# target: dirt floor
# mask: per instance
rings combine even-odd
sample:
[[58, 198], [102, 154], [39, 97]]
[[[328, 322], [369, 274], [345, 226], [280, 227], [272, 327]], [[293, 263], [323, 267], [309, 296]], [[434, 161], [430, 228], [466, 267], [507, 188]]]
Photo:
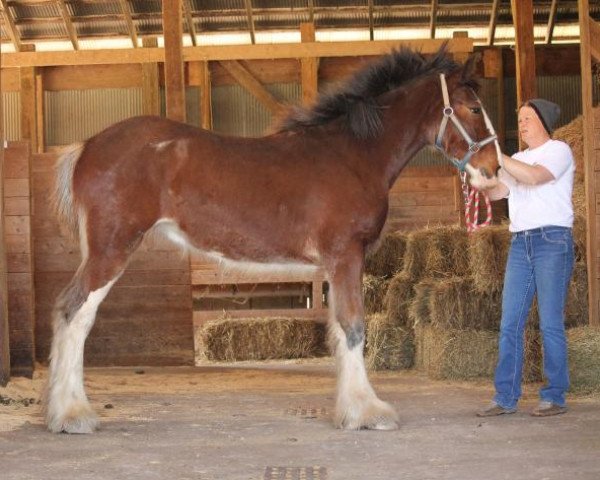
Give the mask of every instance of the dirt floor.
[[395, 432], [339, 431], [331, 425], [335, 373], [329, 359], [313, 361], [188, 368], [130, 368], [86, 369], [86, 381], [89, 398], [101, 417], [101, 430], [90, 436], [53, 435], [44, 429], [39, 400], [46, 371], [39, 368], [33, 381], [17, 378], [0, 390], [0, 476], [3, 480], [54, 479], [187, 479], [204, 480], [373, 479], [542, 480], [600, 479], [600, 398], [570, 398], [570, 412], [559, 417], [537, 419], [528, 414], [536, 402], [536, 386], [528, 386], [518, 414], [481, 420], [473, 413], [490, 399], [492, 392], [489, 382], [478, 384], [433, 382], [415, 372], [383, 372], [370, 376], [381, 397], [391, 402], [400, 412], [401, 428]]

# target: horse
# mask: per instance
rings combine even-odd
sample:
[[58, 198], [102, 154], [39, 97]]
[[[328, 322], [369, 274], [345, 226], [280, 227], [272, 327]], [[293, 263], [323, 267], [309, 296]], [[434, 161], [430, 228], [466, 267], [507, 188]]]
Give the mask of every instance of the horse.
[[159, 117], [143, 116], [122, 120], [64, 153], [57, 162], [55, 200], [58, 215], [79, 241], [82, 255], [81, 265], [55, 302], [45, 412], [47, 427], [51, 432], [90, 433], [97, 428], [97, 418], [89, 403], [83, 386], [83, 359], [85, 339], [93, 325], [98, 307], [125, 269], [129, 258], [150, 231], [158, 231], [180, 246], [230, 266], [251, 269], [282, 269], [309, 272], [322, 268], [330, 285], [328, 334], [338, 373], [333, 424], [341, 429], [396, 429], [399, 425], [398, 414], [390, 404], [378, 398], [369, 381], [363, 358], [365, 335], [362, 280], [365, 251], [378, 240], [388, 212], [388, 192], [409, 160], [425, 146], [432, 145], [443, 151], [459, 169], [468, 171], [472, 185], [487, 186], [497, 179], [499, 148], [490, 122], [476, 93], [478, 88], [474, 59], [460, 65], [442, 48], [430, 57], [406, 48], [395, 49], [364, 66], [336, 90], [320, 95], [311, 107], [295, 107], [271, 133], [255, 139], [227, 136]]

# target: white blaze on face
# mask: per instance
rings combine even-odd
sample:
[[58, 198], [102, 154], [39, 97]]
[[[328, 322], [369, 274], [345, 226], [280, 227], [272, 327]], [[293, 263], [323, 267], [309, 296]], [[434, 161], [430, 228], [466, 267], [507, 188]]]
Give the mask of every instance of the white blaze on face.
[[[470, 182], [472, 186], [478, 189], [483, 189], [490, 188], [496, 185], [497, 181], [495, 177], [491, 180], [483, 176], [480, 171], [476, 169], [468, 163], [466, 164], [465, 169], [470, 176]], [[485, 124], [490, 136], [496, 135], [496, 133], [492, 123], [484, 107], [480, 102], [482, 114], [483, 114]], [[500, 146], [497, 138], [493, 143], [496, 149], [498, 164], [500, 164], [501, 156], [502, 155]]]

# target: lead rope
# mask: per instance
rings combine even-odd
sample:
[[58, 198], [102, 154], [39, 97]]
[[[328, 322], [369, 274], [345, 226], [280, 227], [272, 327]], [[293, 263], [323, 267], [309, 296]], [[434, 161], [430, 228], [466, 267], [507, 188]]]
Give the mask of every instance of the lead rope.
[[[480, 228], [490, 225], [492, 220], [492, 212], [491, 203], [489, 197], [485, 192], [469, 186], [466, 177], [466, 172], [460, 172], [460, 176], [462, 185], [462, 190], [465, 207], [465, 224], [468, 232], [470, 233]], [[480, 197], [484, 198], [486, 206], [486, 220], [479, 224], [479, 205]], [[471, 219], [471, 214], [473, 215], [473, 219]]]

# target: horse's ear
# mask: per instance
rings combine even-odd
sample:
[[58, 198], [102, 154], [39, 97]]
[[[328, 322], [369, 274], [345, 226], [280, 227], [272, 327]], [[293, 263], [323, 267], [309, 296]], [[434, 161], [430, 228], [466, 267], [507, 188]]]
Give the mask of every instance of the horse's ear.
[[480, 62], [482, 58], [481, 52], [477, 52], [469, 56], [463, 67], [462, 76], [463, 80], [467, 81], [471, 79], [476, 75], [477, 67]]

